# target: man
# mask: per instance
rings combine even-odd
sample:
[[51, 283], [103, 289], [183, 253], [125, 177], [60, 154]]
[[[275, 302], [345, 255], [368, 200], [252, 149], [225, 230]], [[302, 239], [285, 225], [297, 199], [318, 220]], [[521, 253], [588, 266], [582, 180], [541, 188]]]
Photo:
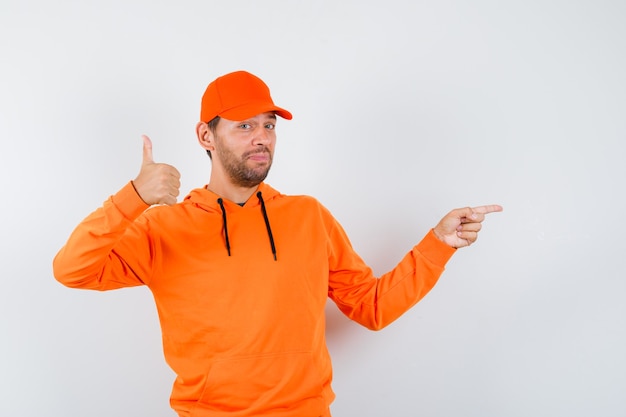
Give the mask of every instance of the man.
[[353, 250], [345, 232], [325, 207], [309, 196], [284, 196], [263, 182], [273, 162], [277, 116], [291, 120], [291, 113], [275, 105], [264, 82], [250, 73], [239, 71], [218, 78], [209, 85], [202, 99], [200, 121], [195, 128], [200, 146], [208, 152], [212, 162], [210, 181], [205, 187], [194, 190], [178, 204], [179, 172], [172, 166], [153, 162], [151, 141], [144, 135], [143, 160], [139, 175], [80, 223], [53, 261], [55, 277], [69, 287], [105, 290], [146, 284], [152, 292], [158, 309], [166, 360], [177, 374], [170, 402], [180, 417], [229, 416], [288, 416], [309, 417], [330, 416], [329, 407], [334, 398], [331, 386], [331, 364], [325, 341], [324, 305], [329, 296], [349, 318], [371, 329], [380, 329], [395, 320], [423, 297], [433, 287], [455, 249], [474, 243], [486, 214], [503, 209], [496, 205], [452, 210], [391, 271], [378, 278]]

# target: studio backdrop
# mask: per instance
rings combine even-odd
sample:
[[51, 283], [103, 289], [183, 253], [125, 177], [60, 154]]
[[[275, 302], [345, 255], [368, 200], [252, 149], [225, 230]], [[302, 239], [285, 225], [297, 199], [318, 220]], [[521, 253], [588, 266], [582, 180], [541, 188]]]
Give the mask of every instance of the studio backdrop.
[[155, 161], [174, 165], [182, 174], [181, 196], [209, 181], [210, 161], [194, 136], [203, 91], [211, 79], [241, 68], [262, 77], [271, 88], [275, 101], [294, 113], [292, 121], [278, 120], [275, 162], [266, 182], [286, 194], [309, 194], [320, 200], [342, 224], [358, 252], [379, 275], [390, 269], [452, 208], [500, 203], [505, 211], [488, 216], [477, 243], [456, 253], [437, 285], [426, 298], [389, 327], [373, 333], [350, 321], [330, 302], [327, 307], [327, 336], [334, 367], [334, 416], [619, 417], [626, 415], [626, 243], [624, 183], [626, 179], [626, 2], [605, 0], [351, 1], [83, 1], [3, 0], [0, 5], [0, 189], [2, 193], [0, 289], [0, 415], [20, 417], [63, 416], [175, 416], [167, 404], [174, 376], [164, 361], [156, 309], [148, 288], [136, 288], [103, 293], [66, 289], [52, 277], [52, 259], [78, 222], [140, 172], [143, 133], [152, 137]]

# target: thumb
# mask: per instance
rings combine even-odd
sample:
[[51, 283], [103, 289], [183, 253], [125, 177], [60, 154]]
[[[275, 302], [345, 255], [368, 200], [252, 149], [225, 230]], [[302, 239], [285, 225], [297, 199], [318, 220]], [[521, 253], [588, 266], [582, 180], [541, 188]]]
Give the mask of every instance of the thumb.
[[143, 165], [147, 164], [154, 163], [153, 159], [152, 148], [152, 143], [149, 137], [145, 135], [142, 135], [143, 143], [143, 161], [142, 163]]

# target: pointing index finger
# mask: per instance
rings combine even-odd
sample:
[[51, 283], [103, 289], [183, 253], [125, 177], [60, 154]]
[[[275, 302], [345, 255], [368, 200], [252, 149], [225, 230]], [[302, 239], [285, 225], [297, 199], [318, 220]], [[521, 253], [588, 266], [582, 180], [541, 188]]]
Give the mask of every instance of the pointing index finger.
[[480, 214], [486, 214], [495, 212], [499, 212], [503, 211], [503, 210], [502, 206], [493, 204], [495, 205], [487, 205], [474, 207], [473, 206], [472, 211]]

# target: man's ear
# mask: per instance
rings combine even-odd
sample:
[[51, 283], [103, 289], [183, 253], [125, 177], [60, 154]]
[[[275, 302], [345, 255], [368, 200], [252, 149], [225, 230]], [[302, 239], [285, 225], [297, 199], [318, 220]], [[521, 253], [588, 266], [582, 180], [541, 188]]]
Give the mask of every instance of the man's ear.
[[207, 123], [203, 122], [199, 122], [196, 126], [196, 132], [198, 141], [201, 147], [209, 151], [214, 151], [214, 137], [213, 133], [209, 128]]

